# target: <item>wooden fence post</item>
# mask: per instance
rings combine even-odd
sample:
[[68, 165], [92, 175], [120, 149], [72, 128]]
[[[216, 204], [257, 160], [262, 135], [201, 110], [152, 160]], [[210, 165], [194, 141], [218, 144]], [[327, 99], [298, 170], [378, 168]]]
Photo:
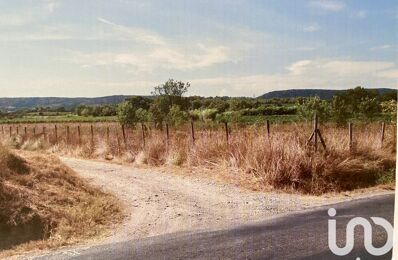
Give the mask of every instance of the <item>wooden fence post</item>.
[[169, 137], [170, 139], [169, 132], [169, 126], [167, 122], [166, 125], [166, 135], [167, 145], [169, 142]]
[[145, 124], [141, 123], [142, 137], [143, 145], [144, 149], [146, 145], [145, 136], [145, 132], [144, 125]]
[[12, 136], [12, 126], [10, 126], [9, 129], [9, 135], [11, 139]]
[[195, 143], [195, 137], [194, 124], [192, 120], [191, 122], [191, 129], [192, 141], [194, 145]]
[[380, 141], [380, 148], [384, 147], [383, 146], [384, 137], [385, 133], [385, 122], [382, 122], [381, 132]]
[[33, 126], [33, 134], [36, 135], [36, 128], [37, 127]]
[[227, 144], [229, 144], [229, 136], [228, 123], [227, 122], [223, 123], [225, 124], [225, 128], [226, 140]]
[[67, 134], [66, 139], [66, 143], [69, 144], [70, 142], [70, 129], [68, 124], [66, 127], [66, 136]]
[[270, 139], [270, 124], [269, 120], [266, 120], [267, 135], [268, 139]]
[[109, 126], [107, 126], [106, 131], [107, 145], [110, 145], [110, 133]]
[[93, 125], [90, 125], [91, 140], [91, 145], [94, 146], [94, 130]]
[[352, 122], [349, 122], [349, 150], [352, 151], [353, 147], [353, 126]]
[[80, 125], [77, 126], [78, 138], [78, 144], [81, 145], [81, 132]]
[[314, 134], [315, 132], [314, 139], [314, 148], [315, 152], [317, 152], [318, 142], [318, 137], [317, 133], [318, 127], [318, 116], [315, 112], [314, 119]]
[[4, 128], [3, 124], [1, 128], [2, 130], [2, 134], [4, 137]]
[[46, 139], [47, 136], [46, 135], [46, 128], [44, 125], [42, 128], [43, 137], [45, 141]]
[[324, 140], [318, 127], [319, 122], [317, 114], [315, 112], [314, 116], [313, 125], [314, 125], [312, 133], [310, 137], [307, 142], [307, 145], [310, 144], [311, 141], [314, 137], [314, 151], [317, 152], [318, 148], [318, 136], [319, 138], [321, 143], [325, 151], [326, 149], [326, 144]]
[[26, 139], [27, 137], [27, 127], [25, 125], [24, 130], [24, 135]]
[[57, 126], [55, 123], [54, 128], [55, 140], [55, 144], [59, 143], [58, 142], [58, 131]]
[[16, 134], [19, 135], [19, 126], [17, 124], [16, 129]]
[[124, 124], [121, 125], [122, 131], [123, 141], [126, 147], [127, 147], [126, 136], [125, 132], [125, 128]]
[[118, 155], [122, 154], [121, 153], [121, 146], [119, 136], [120, 135], [116, 134], [117, 139], [118, 151]]

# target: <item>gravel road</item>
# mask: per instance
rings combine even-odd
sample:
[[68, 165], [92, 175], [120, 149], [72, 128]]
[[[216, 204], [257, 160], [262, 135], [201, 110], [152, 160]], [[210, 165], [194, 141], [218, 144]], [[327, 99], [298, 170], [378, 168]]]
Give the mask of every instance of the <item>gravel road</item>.
[[309, 208], [344, 200], [335, 197], [329, 198], [270, 192], [266, 193], [248, 191], [229, 184], [221, 184], [208, 179], [162, 173], [152, 169], [138, 169], [131, 166], [124, 166], [102, 162], [82, 160], [69, 158], [61, 158], [62, 161], [92, 183], [119, 197], [126, 206], [129, 216], [121, 226], [115, 229], [113, 234], [107, 239], [113, 242], [159, 235], [169, 233], [207, 229], [220, 229], [266, 219], [275, 215]]
[[79, 159], [62, 157], [63, 162], [92, 184], [100, 187], [105, 191], [112, 193], [118, 197], [126, 208], [127, 217], [121, 225], [116, 225], [111, 234], [79, 245], [63, 248], [49, 252], [31, 252], [25, 255], [16, 256], [17, 259], [34, 259], [38, 257], [50, 258], [54, 256], [67, 259], [96, 246], [123, 243], [130, 241], [145, 239], [168, 234], [195, 233], [211, 230], [226, 230], [262, 221], [272, 220], [276, 216], [289, 216], [290, 213], [329, 204], [360, 198], [392, 193], [392, 191], [374, 190], [349, 194], [330, 194], [326, 196], [308, 196], [278, 192], [256, 192], [241, 189], [233, 185], [218, 182], [209, 178], [179, 175], [155, 169], [145, 169], [99, 161], [91, 161]]

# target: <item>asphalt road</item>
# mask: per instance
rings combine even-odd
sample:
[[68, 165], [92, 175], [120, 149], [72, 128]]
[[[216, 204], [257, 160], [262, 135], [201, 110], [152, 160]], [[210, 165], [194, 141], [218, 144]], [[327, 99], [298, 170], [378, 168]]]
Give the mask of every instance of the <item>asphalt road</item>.
[[[345, 245], [346, 229], [347, 222], [354, 217], [360, 216], [370, 220], [370, 217], [383, 217], [392, 223], [394, 208], [394, 195], [385, 195], [341, 203], [270, 219], [257, 223], [227, 230], [194, 232], [190, 233], [177, 233], [119, 243], [93, 247], [79, 251], [58, 253], [40, 258], [41, 259], [358, 259], [391, 259], [391, 252], [381, 257], [377, 257], [369, 255], [363, 245], [363, 229], [358, 227], [355, 231], [355, 246], [353, 251], [345, 257], [338, 257], [332, 254], [328, 246], [328, 210], [331, 206], [337, 210], [337, 238], [341, 246]], [[384, 230], [373, 224], [373, 245], [377, 247], [384, 245], [387, 236]]]

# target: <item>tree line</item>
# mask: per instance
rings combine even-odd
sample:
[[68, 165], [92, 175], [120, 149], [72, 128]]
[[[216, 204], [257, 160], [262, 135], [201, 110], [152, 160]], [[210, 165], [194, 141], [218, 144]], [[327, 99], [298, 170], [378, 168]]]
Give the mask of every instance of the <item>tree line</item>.
[[355, 119], [360, 120], [372, 120], [383, 115], [383, 119], [394, 121], [396, 117], [397, 105], [397, 91], [379, 94], [377, 90], [371, 90], [358, 87], [340, 92], [334, 96], [332, 100], [323, 100], [318, 97], [305, 98], [261, 99], [243, 97], [239, 98], [219, 97], [207, 98], [195, 96], [184, 97], [190, 88], [190, 84], [171, 79], [155, 88], [151, 95], [155, 98], [133, 97], [120, 104], [117, 109], [118, 119], [121, 124], [130, 125], [140, 122], [151, 121], [157, 123], [167, 122], [174, 125], [178, 125], [191, 120], [196, 121], [238, 122], [245, 116], [295, 115], [305, 120], [311, 119], [315, 111], [323, 121], [333, 121], [339, 124], [344, 124], [349, 120]]
[[358, 87], [339, 92], [330, 100], [325, 100], [318, 97], [275, 98], [269, 99], [241, 97], [213, 97], [185, 96], [190, 88], [190, 83], [170, 79], [163, 84], [154, 87], [151, 97], [134, 96], [117, 105], [79, 105], [71, 109], [66, 109], [62, 107], [40, 107], [29, 110], [17, 111], [12, 114], [0, 111], [0, 117], [13, 118], [31, 114], [44, 115], [60, 115], [68, 113], [84, 117], [105, 117], [114, 116], [123, 125], [130, 126], [142, 122], [154, 122], [160, 125], [164, 122], [174, 125], [179, 125], [189, 121], [230, 122], [242, 122], [246, 118], [260, 119], [269, 116], [294, 116], [299, 120], [310, 120], [316, 111], [321, 121], [331, 121], [341, 125], [352, 119], [366, 121], [379, 119], [396, 121], [397, 103], [397, 90], [381, 94], [377, 91]]

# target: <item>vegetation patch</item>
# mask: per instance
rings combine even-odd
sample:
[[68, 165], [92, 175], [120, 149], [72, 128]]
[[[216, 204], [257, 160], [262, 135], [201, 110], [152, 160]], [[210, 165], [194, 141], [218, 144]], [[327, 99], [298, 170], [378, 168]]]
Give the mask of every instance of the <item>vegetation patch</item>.
[[120, 221], [123, 216], [120, 206], [116, 198], [93, 187], [77, 176], [78, 175], [54, 157], [24, 153], [22, 157], [16, 155], [0, 145], [0, 244], [1, 256], [5, 256], [28, 250], [51, 248], [71, 244], [103, 233], [113, 223]]
[[[1, 126], [1, 134], [13, 148], [28, 150], [44, 150], [69, 156], [133, 162], [139, 165], [145, 164], [153, 166], [172, 165], [190, 168], [213, 169], [215, 175], [225, 175], [226, 179], [254, 189], [266, 189], [270, 188], [315, 194], [356, 189], [393, 182], [394, 178], [391, 173], [395, 166], [397, 90], [376, 91], [359, 87], [334, 93], [330, 98], [310, 97], [279, 98], [275, 99], [185, 96], [191, 85], [187, 83], [171, 79], [154, 88], [151, 98], [139, 96], [131, 97], [118, 105], [87, 106], [83, 105], [76, 107], [74, 113], [82, 117], [112, 117], [119, 122], [105, 122], [94, 124], [45, 124]], [[325, 142], [326, 150], [322, 149], [315, 150], [307, 141], [313, 131], [311, 123], [315, 113], [319, 119], [319, 128]], [[50, 111], [39, 111], [44, 115]]]

